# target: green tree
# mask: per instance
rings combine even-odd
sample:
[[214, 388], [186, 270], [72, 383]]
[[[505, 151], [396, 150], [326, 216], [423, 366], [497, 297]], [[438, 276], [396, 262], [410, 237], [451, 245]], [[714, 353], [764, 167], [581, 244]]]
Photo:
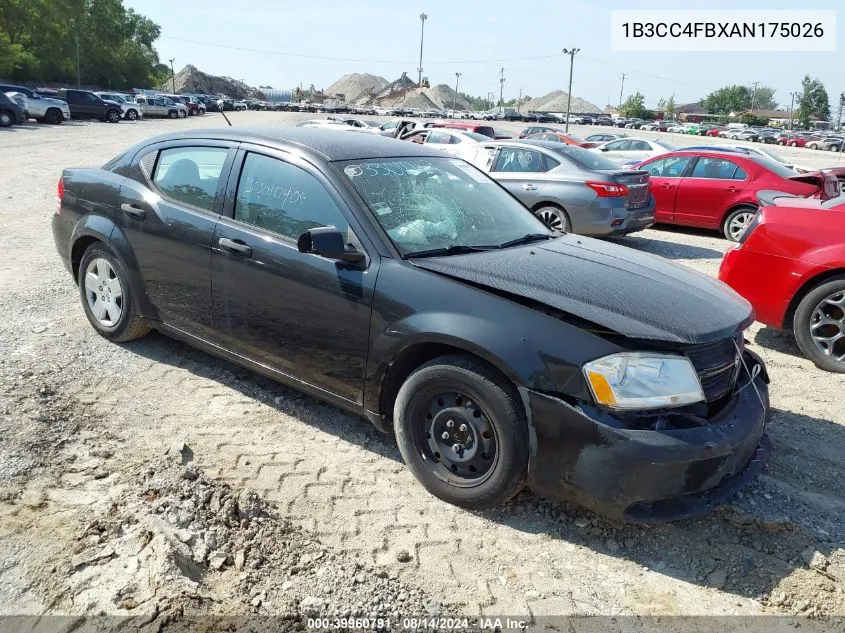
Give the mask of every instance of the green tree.
[[830, 109], [828, 93], [820, 80], [813, 78], [809, 75], [806, 75], [802, 81], [802, 89], [798, 101], [798, 105], [796, 109], [796, 117], [800, 123], [805, 128], [809, 128], [811, 119], [828, 120], [830, 116]]
[[732, 85], [717, 90], [709, 94], [699, 102], [702, 108], [712, 113], [719, 114], [729, 114], [733, 112], [739, 112], [749, 109], [751, 105], [751, 92], [746, 86], [738, 85]]
[[639, 91], [630, 95], [623, 103], [620, 109], [620, 113], [627, 117], [643, 118], [647, 117], [649, 113], [644, 105], [645, 97]]
[[74, 84], [77, 77], [77, 50], [79, 55], [82, 84], [122, 89], [152, 86], [159, 59], [153, 43], [160, 37], [160, 27], [144, 16], [124, 6], [122, 0], [1, 0], [0, 5], [0, 75], [21, 82]]
[[751, 93], [752, 97], [752, 100], [748, 107], [758, 110], [772, 110], [777, 109], [777, 102], [774, 97], [775, 89], [769, 86], [758, 86], [756, 90], [752, 89]]

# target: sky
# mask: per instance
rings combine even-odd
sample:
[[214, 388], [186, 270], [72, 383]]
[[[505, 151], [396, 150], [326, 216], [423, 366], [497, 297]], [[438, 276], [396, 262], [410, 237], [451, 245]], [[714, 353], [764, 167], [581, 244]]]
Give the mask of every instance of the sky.
[[[832, 105], [845, 87], [845, 10], [837, 14], [837, 52], [804, 53], [611, 53], [609, 29], [611, 9], [677, 9], [686, 6], [676, 0], [484, 0], [426, 0], [422, 2], [398, 2], [394, 0], [314, 0], [307, 2], [284, 0], [202, 0], [198, 2], [175, 2], [171, 0], [124, 0], [126, 4], [160, 24], [163, 34], [156, 44], [161, 60], [175, 59], [176, 72], [189, 63], [210, 74], [227, 75], [253, 85], [289, 88], [301, 84], [322, 89], [346, 73], [372, 73], [393, 81], [404, 71], [415, 80], [419, 61], [421, 13], [426, 13], [423, 59], [424, 74], [433, 83], [455, 84], [455, 73], [461, 73], [459, 91], [485, 98], [490, 91], [498, 98], [500, 70], [504, 66], [504, 99], [519, 95], [537, 97], [556, 89], [568, 89], [569, 57], [563, 55], [562, 48], [581, 48], [575, 58], [572, 93], [601, 107], [637, 91], [645, 95], [646, 106], [655, 106], [659, 99], [674, 95], [677, 104], [694, 102], [724, 85], [760, 83], [775, 88], [778, 103], [788, 107], [791, 92], [800, 89], [801, 78], [808, 72], [825, 83]], [[707, 0], [707, 9], [845, 9], [842, 0], [745, 0]]]

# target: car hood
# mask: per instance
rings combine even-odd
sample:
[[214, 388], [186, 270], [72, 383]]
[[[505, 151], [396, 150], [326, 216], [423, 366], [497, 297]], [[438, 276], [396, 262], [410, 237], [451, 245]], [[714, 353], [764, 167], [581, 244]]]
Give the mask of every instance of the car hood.
[[67, 108], [68, 104], [64, 101], [58, 99], [46, 97], [43, 97], [40, 99], [50, 106], [54, 106], [62, 108]]
[[409, 260], [416, 266], [504, 294], [537, 302], [631, 338], [657, 340], [691, 344], [707, 343], [729, 337], [753, 322], [753, 310], [748, 302], [721, 282], [664, 259], [622, 246], [570, 234], [552, 240], [519, 247], [470, 254]]

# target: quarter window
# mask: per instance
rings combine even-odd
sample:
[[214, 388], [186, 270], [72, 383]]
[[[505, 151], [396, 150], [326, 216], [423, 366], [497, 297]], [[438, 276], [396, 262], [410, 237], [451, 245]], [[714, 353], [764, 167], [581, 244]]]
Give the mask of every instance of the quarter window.
[[620, 140], [608, 143], [605, 147], [609, 151], [626, 151], [630, 149], [631, 141], [629, 140]]
[[324, 226], [333, 226], [345, 234], [349, 227], [344, 215], [322, 184], [313, 176], [303, 169], [274, 158], [252, 153], [247, 155], [239, 181], [235, 207], [235, 219], [294, 240], [308, 229]]
[[203, 147], [183, 147], [161, 150], [153, 179], [155, 186], [164, 194], [173, 199], [207, 211], [213, 211], [215, 198], [221, 173], [228, 154], [228, 149]]

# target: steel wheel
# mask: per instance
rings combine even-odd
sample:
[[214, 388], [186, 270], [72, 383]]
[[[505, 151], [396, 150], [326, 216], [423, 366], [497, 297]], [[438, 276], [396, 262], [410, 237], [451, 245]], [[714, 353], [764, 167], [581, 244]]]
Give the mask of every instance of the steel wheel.
[[838, 363], [845, 363], [845, 290], [836, 291], [822, 299], [813, 310], [809, 325], [811, 338], [814, 344], [823, 355]]
[[424, 421], [418, 423], [415, 443], [425, 459], [434, 464], [439, 477], [452, 485], [460, 487], [474, 486], [486, 480], [494, 468], [498, 455], [498, 446], [495, 430], [484, 411], [465, 394], [455, 391], [446, 391], [435, 395], [429, 399]]
[[87, 265], [85, 276], [85, 294], [91, 314], [103, 326], [108, 328], [116, 326], [123, 312], [123, 289], [115, 271], [107, 260], [103, 258], [95, 258]]
[[12, 115], [6, 112], [0, 112], [0, 127], [8, 127], [12, 125], [13, 121]]
[[547, 206], [539, 208], [535, 211], [535, 215], [552, 231], [564, 233], [570, 230], [569, 220], [565, 212], [561, 209], [551, 206]]

